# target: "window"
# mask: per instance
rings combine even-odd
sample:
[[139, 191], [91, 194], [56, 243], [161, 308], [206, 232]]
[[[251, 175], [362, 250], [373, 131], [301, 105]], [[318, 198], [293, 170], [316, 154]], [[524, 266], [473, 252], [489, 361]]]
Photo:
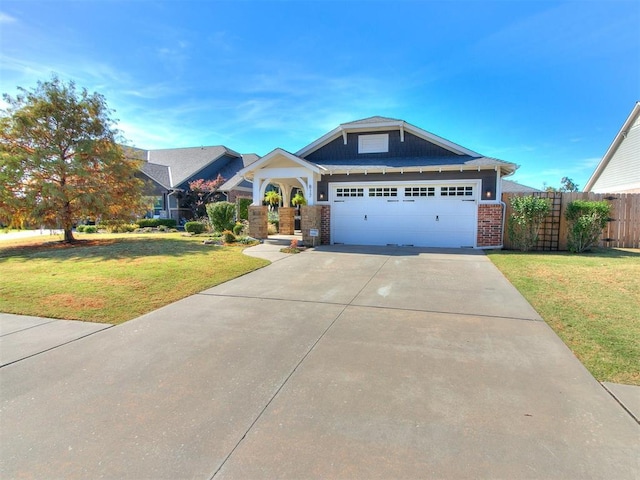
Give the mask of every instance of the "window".
[[405, 197], [431, 197], [435, 196], [435, 187], [405, 187]]
[[473, 196], [473, 186], [449, 186], [447, 187], [441, 187], [440, 196]]
[[385, 153], [389, 151], [389, 134], [375, 134], [371, 135], [358, 135], [358, 154], [371, 153]]
[[364, 189], [362, 188], [337, 188], [336, 191], [336, 197], [342, 197], [340, 198], [349, 197], [363, 197], [364, 195]]
[[369, 197], [397, 197], [397, 187], [377, 187], [375, 188], [369, 188]]

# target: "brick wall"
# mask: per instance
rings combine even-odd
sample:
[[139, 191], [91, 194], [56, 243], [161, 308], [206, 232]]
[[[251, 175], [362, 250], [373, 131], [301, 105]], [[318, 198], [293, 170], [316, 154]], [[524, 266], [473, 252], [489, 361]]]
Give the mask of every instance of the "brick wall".
[[478, 208], [478, 220], [477, 243], [477, 247], [498, 247], [502, 245], [502, 211], [503, 209], [501, 204], [480, 204]]
[[322, 205], [321, 208], [321, 244], [325, 245], [330, 244], [331, 240], [330, 235], [331, 230], [330, 229], [330, 205]]
[[235, 203], [238, 198], [247, 198], [252, 199], [252, 195], [249, 193], [242, 191], [230, 190], [232, 191], [227, 192], [227, 201], [232, 202], [230, 203]]

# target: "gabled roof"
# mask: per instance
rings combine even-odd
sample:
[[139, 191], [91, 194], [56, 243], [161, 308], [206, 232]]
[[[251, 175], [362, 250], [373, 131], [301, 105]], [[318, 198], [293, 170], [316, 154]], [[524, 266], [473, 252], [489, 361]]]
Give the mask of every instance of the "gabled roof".
[[223, 146], [204, 146], [197, 147], [170, 149], [152, 150], [148, 151], [148, 162], [154, 164], [169, 167], [170, 179], [170, 187], [176, 187], [225, 155], [241, 158], [240, 154]]
[[148, 162], [143, 162], [140, 167], [140, 169], [143, 173], [163, 187], [167, 189], [171, 189], [171, 178], [170, 174], [169, 167]]
[[628, 132], [635, 123], [640, 120], [640, 102], [636, 102], [631, 112], [624, 123], [622, 127], [615, 137], [613, 141], [597, 166], [594, 172], [589, 179], [586, 184], [583, 191], [587, 192], [592, 189], [606, 168], [620, 146], [627, 136]]
[[502, 193], [529, 193], [542, 192], [542, 190], [520, 184], [514, 181], [508, 180], [503, 178], [501, 179], [502, 183]]
[[443, 138], [419, 128], [402, 120], [378, 116], [374, 116], [342, 124], [310, 144], [298, 151], [296, 155], [303, 158], [339, 137], [342, 136], [346, 142], [347, 134], [357, 132], [372, 132], [390, 130], [399, 130], [402, 139], [406, 131], [448, 150], [457, 155], [463, 155], [471, 157], [482, 157], [479, 153], [472, 151]]

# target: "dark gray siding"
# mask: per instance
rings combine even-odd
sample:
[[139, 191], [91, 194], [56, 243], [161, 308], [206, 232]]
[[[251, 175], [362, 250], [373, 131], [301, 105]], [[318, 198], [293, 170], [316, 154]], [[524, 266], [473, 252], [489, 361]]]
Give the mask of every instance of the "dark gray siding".
[[371, 132], [371, 134], [389, 134], [389, 152], [383, 153], [358, 154], [358, 136], [365, 133], [348, 133], [347, 138], [347, 145], [344, 145], [344, 141], [342, 136], [304, 157], [307, 160], [320, 164], [328, 163], [333, 164], [340, 163], [345, 160], [351, 161], [356, 160], [361, 164], [365, 164], [368, 159], [378, 161], [382, 158], [411, 158], [415, 157], [426, 158], [433, 157], [437, 158], [448, 157], [456, 157], [457, 155], [441, 147], [407, 132], [404, 135], [404, 142], [400, 142], [400, 131]]
[[198, 172], [192, 175], [180, 184], [177, 188], [186, 189], [190, 188], [188, 183], [199, 179], [212, 180], [216, 179], [218, 174], [224, 171], [228, 174], [226, 171], [230, 163], [235, 161], [240, 170], [242, 163], [241, 158], [228, 155], [224, 155]]
[[[382, 181], [389, 182], [436, 181], [463, 180], [475, 180], [480, 179], [482, 182], [482, 199], [495, 199], [496, 191], [496, 172], [489, 170], [482, 171], [448, 172], [437, 173], [439, 172], [409, 173], [402, 174], [398, 173], [378, 174], [354, 174], [346, 175], [342, 174], [328, 175], [324, 175], [321, 180], [317, 185], [317, 201], [328, 200], [328, 183], [346, 182], [367, 183]], [[324, 193], [324, 199], [319, 198]], [[490, 192], [490, 197], [487, 196], [487, 192]]]

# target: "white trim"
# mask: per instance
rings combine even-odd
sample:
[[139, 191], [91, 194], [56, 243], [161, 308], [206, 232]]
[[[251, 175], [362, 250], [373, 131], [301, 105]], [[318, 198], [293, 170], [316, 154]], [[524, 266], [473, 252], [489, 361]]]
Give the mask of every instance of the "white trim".
[[389, 130], [399, 130], [404, 138], [404, 132], [409, 132], [417, 136], [459, 155], [467, 155], [473, 157], [482, 157], [482, 155], [408, 123], [402, 120], [396, 120], [367, 123], [358, 123], [356, 122], [343, 124], [332, 130], [307, 146], [296, 152], [296, 156], [303, 157], [327, 144], [342, 135], [345, 139], [345, 145], [347, 133], [370, 132]]
[[625, 139], [629, 129], [633, 126], [636, 119], [640, 117], [640, 102], [636, 102], [633, 109], [604, 155], [586, 184], [583, 190], [585, 192], [589, 192], [593, 187], [623, 141]]

